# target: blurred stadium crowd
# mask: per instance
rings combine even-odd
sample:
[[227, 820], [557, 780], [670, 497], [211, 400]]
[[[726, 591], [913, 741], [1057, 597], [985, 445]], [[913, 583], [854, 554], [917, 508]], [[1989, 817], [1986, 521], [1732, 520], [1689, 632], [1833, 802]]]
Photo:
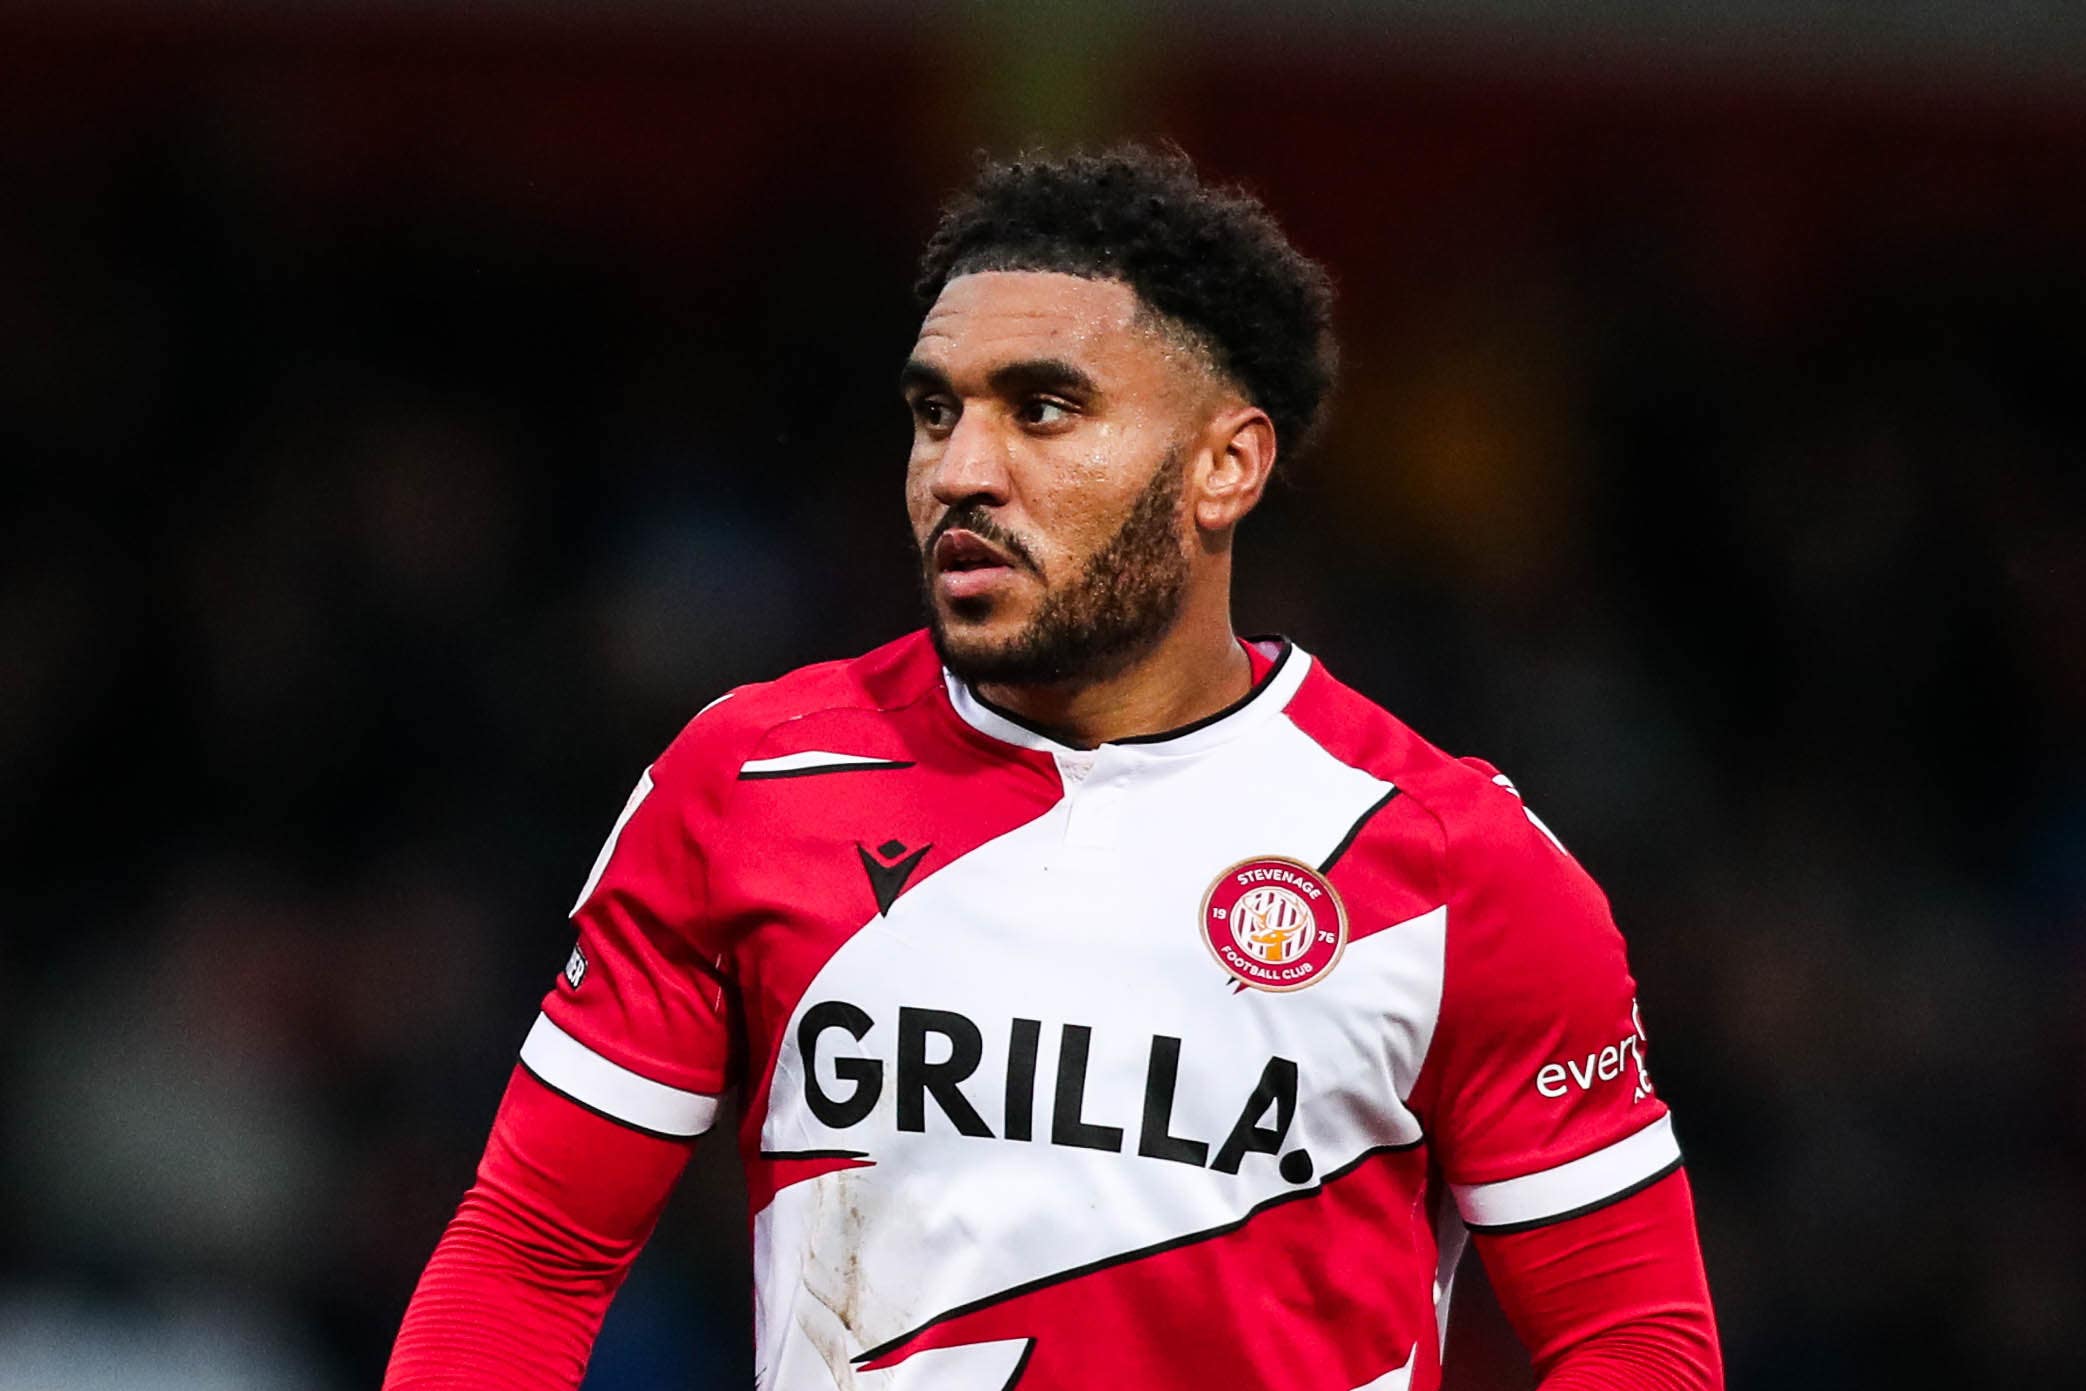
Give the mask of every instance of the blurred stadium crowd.
[[[1735, 1386], [2086, 1385], [2086, 209], [2086, 95], [1769, 74], [1517, 65], [1510, 57], [1133, 43], [1090, 86], [1007, 58], [989, 99], [922, 33], [757, 21], [602, 26], [407, 18], [351, 34], [337, 21], [9, 19], [0, 70], [15, 110], [0, 137], [0, 433], [17, 462], [0, 485], [0, 799], [10, 988], [0, 1038], [0, 1385], [58, 1390], [373, 1386], [407, 1292], [471, 1170], [515, 1049], [569, 944], [563, 913], [636, 773], [696, 708], [731, 685], [866, 648], [915, 623], [894, 373], [913, 332], [910, 260], [972, 146], [1038, 129], [1172, 133], [1210, 168], [1256, 186], [1341, 283], [1348, 370], [1327, 450], [1297, 463], [1245, 540], [1241, 627], [1287, 632], [1438, 743], [1501, 764], [1607, 888], [1632, 946], [1659, 1078], [1687, 1147]], [[727, 1143], [707, 1144], [604, 1335], [591, 1386], [616, 1390], [749, 1385], [743, 1217]]]

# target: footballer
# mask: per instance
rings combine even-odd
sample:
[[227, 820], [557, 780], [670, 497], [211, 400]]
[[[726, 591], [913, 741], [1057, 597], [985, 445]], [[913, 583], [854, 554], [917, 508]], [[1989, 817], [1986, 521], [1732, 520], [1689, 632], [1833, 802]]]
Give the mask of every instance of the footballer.
[[1431, 746], [1288, 638], [1235, 635], [1229, 602], [1234, 547], [1279, 458], [1310, 441], [1335, 371], [1328, 281], [1246, 194], [1207, 185], [1179, 153], [1133, 148], [988, 165], [947, 207], [922, 261], [923, 320], [899, 381], [913, 427], [904, 491], [924, 587], [928, 626], [867, 654], [733, 690], [706, 705], [637, 781], [572, 909], [579, 939], [527, 1035], [474, 1184], [430, 1259], [396, 1340], [387, 1387], [575, 1388], [606, 1308], [725, 1095], [734, 1096], [752, 1217], [757, 1385], [765, 1391], [1065, 1391], [1082, 1388], [1425, 1391], [1437, 1387], [1457, 1261], [1474, 1245], [1546, 1391], [1722, 1387], [1721, 1357], [1679, 1146], [1650, 1076], [1633, 981], [1604, 896], [1498, 771]]

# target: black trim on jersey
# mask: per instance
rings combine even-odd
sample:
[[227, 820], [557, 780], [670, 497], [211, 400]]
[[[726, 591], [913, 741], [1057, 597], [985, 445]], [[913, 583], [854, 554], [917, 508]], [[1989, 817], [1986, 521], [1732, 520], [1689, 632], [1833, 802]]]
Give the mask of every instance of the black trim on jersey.
[[1329, 873], [1333, 866], [1352, 846], [1367, 823], [1394, 799], [1399, 795], [1401, 789], [1393, 785], [1386, 794], [1365, 810], [1330, 854], [1317, 869], [1321, 875]]
[[1281, 643], [1281, 650], [1265, 674], [1240, 698], [1217, 712], [1185, 725], [1158, 733], [1125, 737], [1110, 742], [1123, 745], [1160, 743], [1193, 733], [1225, 719], [1242, 710], [1264, 692], [1280, 673], [1294, 652], [1294, 645], [1278, 635], [1242, 639], [1248, 643], [1272, 641]]
[[550, 1082], [523, 1061], [517, 1061], [522, 1070], [543, 1087], [591, 1114], [635, 1132], [666, 1141], [683, 1144], [691, 1144], [701, 1135], [681, 1135], [655, 1130], [635, 1123], [593, 1105]]
[[1512, 1223], [1493, 1225], [1465, 1224], [1472, 1233], [1484, 1235], [1504, 1235], [1548, 1226], [1592, 1213], [1631, 1197], [1670, 1176], [1683, 1167], [1683, 1159], [1677, 1158], [1654, 1173], [1607, 1196], [1558, 1214]]
[[1038, 1340], [1032, 1336], [1025, 1343], [1023, 1350], [1008, 1379], [1003, 1385], [1000, 1391], [1012, 1391], [1023, 1377]]
[[763, 1150], [759, 1151], [758, 1157], [765, 1161], [786, 1161], [842, 1159], [867, 1159], [869, 1152], [840, 1149], [816, 1149], [789, 1151]]
[[737, 776], [739, 780], [773, 780], [858, 771], [879, 771], [905, 769], [915, 766], [912, 761], [880, 760], [876, 761], [852, 761], [828, 764], [821, 764], [789, 769], [769, 769], [746, 771], [742, 768]]
[[1056, 733], [1034, 724], [1025, 718], [985, 698], [974, 684], [966, 683], [969, 694], [986, 710], [1030, 733], [1055, 743], [1060, 742]]
[[[1166, 742], [1198, 731], [1238, 713], [1262, 694], [1283, 668], [1294, 651], [1294, 644], [1280, 635], [1264, 635], [1241, 639], [1248, 643], [1278, 642], [1282, 649], [1265, 674], [1241, 697], [1217, 712], [1181, 726], [1154, 733], [1128, 736], [1104, 742], [1116, 745], [1145, 745]], [[985, 698], [975, 685], [966, 683], [971, 695], [983, 708], [1030, 733], [1057, 743], [1061, 742], [1057, 732], [1041, 727]]]
[[1148, 1246], [1109, 1256], [1076, 1267], [1042, 1276], [934, 1315], [911, 1330], [851, 1359], [859, 1365], [895, 1352], [933, 1327], [1005, 1302], [1106, 1269], [1160, 1255], [1236, 1231], [1262, 1212], [1280, 1205], [1319, 1194], [1326, 1187], [1378, 1155], [1414, 1150], [1425, 1143], [1425, 1136], [1410, 1142], [1377, 1146], [1366, 1149], [1345, 1164], [1305, 1186], [1270, 1196], [1238, 1217], [1219, 1225], [1163, 1240]]

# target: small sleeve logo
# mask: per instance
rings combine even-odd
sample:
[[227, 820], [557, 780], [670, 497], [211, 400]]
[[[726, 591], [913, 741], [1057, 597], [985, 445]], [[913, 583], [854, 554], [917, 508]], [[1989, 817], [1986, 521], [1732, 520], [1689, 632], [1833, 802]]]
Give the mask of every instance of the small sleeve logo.
[[584, 980], [588, 967], [587, 959], [579, 947], [575, 945], [563, 969], [563, 977], [570, 989], [577, 990]]
[[1539, 1094], [1548, 1099], [1564, 1098], [1574, 1091], [1591, 1093], [1599, 1084], [1612, 1082], [1631, 1072], [1634, 1079], [1632, 1106], [1652, 1095], [1651, 1081], [1644, 1056], [1648, 1041], [1637, 1002], [1632, 1000], [1631, 1031], [1606, 1046], [1588, 1051], [1583, 1057], [1566, 1057], [1546, 1062], [1536, 1072], [1535, 1087]]

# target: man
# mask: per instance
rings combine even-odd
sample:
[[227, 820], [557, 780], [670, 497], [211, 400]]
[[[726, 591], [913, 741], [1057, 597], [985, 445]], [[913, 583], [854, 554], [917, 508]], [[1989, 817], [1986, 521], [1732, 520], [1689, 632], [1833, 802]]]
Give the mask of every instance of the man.
[[1332, 375], [1328, 283], [1249, 198], [1202, 185], [1184, 158], [1132, 150], [990, 167], [948, 210], [924, 257], [926, 316], [901, 381], [915, 427], [906, 485], [931, 627], [862, 657], [737, 690], [703, 710], [638, 782], [574, 907], [580, 940], [526, 1041], [478, 1175], [407, 1311], [388, 1386], [574, 1387], [607, 1303], [725, 1092], [737, 1093], [754, 1228], [757, 1383], [764, 1388], [1408, 1388], [1437, 1387], [1451, 1276], [1469, 1231], [1548, 1389], [1721, 1386], [1719, 1352], [1678, 1148], [1648, 1076], [1625, 954], [1599, 891], [1493, 769], [1437, 752], [1286, 640], [1236, 638], [1228, 604], [1233, 541], [1283, 451], [1309, 438]]

